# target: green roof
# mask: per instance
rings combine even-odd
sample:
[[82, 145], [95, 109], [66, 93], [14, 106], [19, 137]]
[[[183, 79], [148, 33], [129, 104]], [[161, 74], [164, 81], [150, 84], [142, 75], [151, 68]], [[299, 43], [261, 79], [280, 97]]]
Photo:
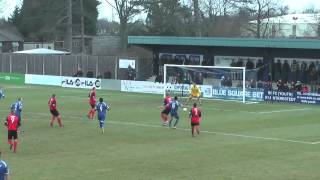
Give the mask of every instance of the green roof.
[[150, 36], [128, 36], [128, 44], [139, 45], [163, 45], [186, 46], [207, 46], [236, 47], [242, 47], [265, 48], [284, 48], [305, 49], [320, 49], [320, 40], [300, 39], [267, 39], [245, 38], [212, 38], [206, 37], [208, 38], [202, 37], [172, 37]]

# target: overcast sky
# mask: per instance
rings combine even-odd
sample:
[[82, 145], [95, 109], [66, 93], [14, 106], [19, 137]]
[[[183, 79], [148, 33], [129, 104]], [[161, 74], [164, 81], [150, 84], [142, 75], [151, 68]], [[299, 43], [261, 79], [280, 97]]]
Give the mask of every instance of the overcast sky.
[[[284, 5], [288, 5], [290, 9], [290, 12], [296, 12], [298, 13], [307, 8], [314, 7], [317, 9], [320, 9], [320, 0], [282, 0]], [[102, 3], [98, 6], [99, 14], [98, 18], [107, 18], [108, 20], [112, 20], [112, 19], [117, 21], [117, 15], [115, 10], [105, 1], [107, 1], [113, 4], [114, 0], [98, 0]], [[7, 17], [12, 13], [16, 5], [20, 5], [22, 0], [5, 0], [7, 1], [6, 5], [7, 7], [4, 16]], [[139, 17], [136, 18], [139, 19]], [[142, 19], [142, 14], [141, 17]]]

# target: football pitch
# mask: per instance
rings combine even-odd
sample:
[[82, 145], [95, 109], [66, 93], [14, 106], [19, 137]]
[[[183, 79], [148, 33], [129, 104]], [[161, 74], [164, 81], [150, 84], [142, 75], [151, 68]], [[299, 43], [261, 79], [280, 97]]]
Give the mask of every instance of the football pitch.
[[[0, 129], [0, 146], [4, 160], [9, 164], [12, 180], [88, 180], [121, 179], [130, 180], [207, 180], [213, 179], [222, 180], [268, 180], [273, 179], [286, 180], [301, 180], [320, 179], [320, 131], [319, 106], [311, 105], [271, 103], [261, 103], [243, 104], [239, 102], [228, 102], [216, 100], [204, 101], [201, 107], [202, 111], [201, 134], [192, 138], [188, 119], [188, 113], [180, 110], [180, 122], [177, 129], [170, 129], [161, 125], [159, 108], [163, 100], [161, 95], [141, 94], [101, 90], [97, 90], [97, 97], [103, 97], [109, 104], [111, 108], [107, 117], [105, 134], [101, 134], [98, 128], [98, 120], [88, 120], [86, 116], [89, 109], [88, 96], [89, 90], [39, 86], [24, 86], [2, 85], [6, 93], [6, 98], [0, 101], [0, 118], [2, 124], [9, 111], [9, 107], [20, 95], [23, 99], [22, 125], [24, 132], [19, 134], [19, 143], [16, 155], [10, 152], [7, 143], [7, 129], [2, 125]], [[49, 127], [50, 116], [48, 108], [48, 99], [54, 92], [57, 96], [58, 109], [65, 127], [60, 129], [56, 123], [54, 128]]]

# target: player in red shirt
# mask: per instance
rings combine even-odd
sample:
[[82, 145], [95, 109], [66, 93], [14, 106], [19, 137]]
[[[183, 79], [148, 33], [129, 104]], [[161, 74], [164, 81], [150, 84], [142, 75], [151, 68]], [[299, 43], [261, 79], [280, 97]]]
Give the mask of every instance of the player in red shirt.
[[164, 100], [164, 105], [160, 107], [162, 108], [160, 109], [164, 109], [161, 112], [161, 118], [163, 122], [164, 127], [165, 126], [168, 124], [170, 109], [170, 103], [172, 100], [170, 96], [166, 96]]
[[59, 127], [63, 127], [60, 114], [59, 113], [57, 110], [57, 102], [55, 97], [57, 96], [54, 93], [49, 100], [48, 103], [50, 110], [50, 111], [52, 115], [51, 119], [50, 126], [53, 127], [54, 120], [57, 119], [59, 126]]
[[193, 105], [193, 109], [192, 107], [189, 114], [190, 121], [191, 119], [191, 125], [192, 135], [194, 138], [195, 130], [199, 136], [199, 132], [200, 133], [199, 127], [201, 119], [201, 111], [198, 107], [197, 109], [197, 105], [195, 102]]
[[[15, 113], [14, 109], [11, 109], [11, 112], [7, 117], [5, 121], [5, 125], [7, 126], [8, 130], [8, 144], [10, 145], [10, 149], [11, 151], [13, 146], [13, 150], [15, 154], [16, 152], [18, 141], [18, 135], [17, 131], [20, 125], [20, 121], [19, 117], [15, 115]], [[12, 140], [13, 138], [13, 142]]]
[[93, 87], [89, 94], [89, 103], [91, 107], [91, 110], [88, 112], [87, 117], [91, 119], [93, 119], [95, 114], [96, 98], [96, 91], [95, 87]]

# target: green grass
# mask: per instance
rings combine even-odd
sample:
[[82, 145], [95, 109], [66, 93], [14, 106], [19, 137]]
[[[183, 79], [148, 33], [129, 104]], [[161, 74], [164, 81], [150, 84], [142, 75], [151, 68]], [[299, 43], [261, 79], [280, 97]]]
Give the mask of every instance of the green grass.
[[[89, 90], [70, 89], [54, 87], [34, 86], [22, 86], [2, 85], [6, 91], [6, 98], [0, 101], [0, 117], [2, 122], [9, 111], [9, 106], [18, 96], [22, 96], [24, 105], [23, 114], [23, 128], [25, 132], [19, 136], [18, 154], [11, 153], [6, 142], [7, 132], [4, 126], [0, 127], [1, 140], [0, 147], [3, 152], [3, 159], [7, 161], [10, 167], [12, 180], [68, 180], [72, 179], [83, 180], [125, 179], [132, 180], [186, 180], [201, 179], [246, 180], [295, 179], [300, 180], [313, 179], [318, 180], [320, 176], [318, 169], [320, 165], [319, 144], [310, 144], [320, 141], [319, 107], [311, 105], [285, 104], [275, 103], [244, 104], [237, 102], [226, 102], [214, 100], [204, 102], [202, 106], [203, 118], [201, 129], [208, 132], [201, 133], [198, 137], [192, 138], [186, 112], [180, 111], [181, 118], [179, 128], [175, 130], [162, 127], [160, 123], [159, 110], [162, 100], [161, 96], [157, 95], [126, 93], [110, 91], [98, 91], [96, 96], [105, 98], [111, 107], [106, 126], [106, 131], [104, 135], [100, 134], [97, 120], [88, 120], [86, 116], [89, 106], [87, 96]], [[61, 129], [57, 127], [49, 128], [50, 115], [48, 111], [47, 101], [52, 93], [57, 94], [58, 105], [65, 127]], [[263, 113], [262, 112], [293, 110], [286, 112]]]

